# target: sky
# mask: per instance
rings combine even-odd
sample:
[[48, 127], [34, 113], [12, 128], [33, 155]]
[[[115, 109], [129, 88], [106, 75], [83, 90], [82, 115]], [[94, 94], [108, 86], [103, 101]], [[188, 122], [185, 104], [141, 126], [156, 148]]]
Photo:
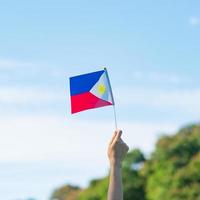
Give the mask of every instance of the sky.
[[173, 134], [180, 128], [189, 124], [199, 122], [200, 110], [200, 82], [199, 78], [200, 68], [199, 54], [200, 50], [200, 2], [196, 0], [190, 1], [183, 0], [153, 1], [135, 1], [131, 0], [123, 1], [96, 1], [64, 0], [7, 1], [1, 0], [0, 5], [0, 151], [0, 199], [9, 200], [24, 200], [32, 196], [38, 200], [48, 200], [53, 190], [64, 184], [72, 184], [86, 187], [90, 180], [94, 178], [105, 176], [109, 168], [106, 152], [108, 143], [114, 129], [113, 107], [108, 107], [88, 111], [73, 115], [70, 114], [69, 77], [75, 75], [91, 72], [107, 67], [110, 76], [116, 104], [118, 127], [123, 130], [123, 138], [131, 148], [139, 148], [148, 156], [153, 151], [156, 140], [163, 134]]

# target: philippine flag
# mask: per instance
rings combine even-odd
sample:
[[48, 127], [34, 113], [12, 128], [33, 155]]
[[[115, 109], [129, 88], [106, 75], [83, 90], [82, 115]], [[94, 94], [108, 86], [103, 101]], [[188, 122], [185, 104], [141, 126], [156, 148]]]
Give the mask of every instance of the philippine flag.
[[105, 106], [114, 105], [114, 100], [113, 96], [110, 82], [108, 74], [106, 68], [104, 70], [72, 77], [70, 77], [70, 83], [71, 105], [71, 114], [86, 110]]

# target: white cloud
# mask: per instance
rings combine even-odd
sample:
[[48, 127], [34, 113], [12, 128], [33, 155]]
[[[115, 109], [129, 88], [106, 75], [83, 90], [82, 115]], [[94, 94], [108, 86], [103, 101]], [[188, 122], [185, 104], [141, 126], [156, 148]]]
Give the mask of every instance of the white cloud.
[[59, 101], [63, 99], [64, 99], [65, 94], [61, 91], [56, 90], [52, 88], [50, 91], [49, 88], [45, 88], [25, 87], [10, 87], [5, 86], [7, 87], [0, 87], [0, 103], [7, 104], [30, 104], [41, 103], [45, 103]]
[[142, 80], [157, 82], [171, 83], [175, 83], [176, 85], [176, 83], [187, 82], [185, 81], [187, 80], [182, 77], [178, 76], [174, 74], [165, 74], [157, 72], [150, 71], [152, 72], [135, 71], [133, 74], [133, 78], [136, 80], [140, 80], [144, 81]]
[[13, 72], [14, 72], [17, 77], [20, 74], [26, 74], [26, 76], [36, 75], [41, 76], [46, 76], [46, 75], [56, 78], [54, 77], [59, 77], [63, 76], [64, 70], [62, 70], [62, 66], [60, 69], [57, 65], [56, 67], [46, 63], [40, 63], [25, 61], [10, 59], [8, 59], [0, 58], [0, 70], [4, 70], [4, 72], [7, 72], [9, 76], [10, 74], [8, 73]]
[[200, 112], [199, 101], [200, 103], [200, 89], [192, 90], [172, 90], [148, 88], [130, 88], [132, 89], [126, 88], [118, 88], [118, 89], [115, 94], [116, 94], [116, 98], [119, 105], [130, 106], [132, 105], [137, 106], [143, 106], [161, 108], [171, 108], [179, 110], [183, 110], [193, 112]]
[[12, 69], [26, 67], [34, 67], [34, 64], [33, 64], [29, 62], [24, 62], [11, 59], [6, 59], [0, 58], [0, 69]]
[[[108, 142], [111, 137], [113, 129], [112, 123], [100, 121], [83, 121], [52, 116], [34, 116], [16, 117], [0, 117], [0, 134], [1, 138], [0, 143], [0, 161], [43, 161], [70, 160], [80, 165], [85, 160], [91, 160], [97, 164], [107, 165], [107, 160], [106, 151]], [[123, 122], [122, 121], [121, 126], [124, 132], [123, 137], [130, 147], [138, 147], [146, 152], [150, 152], [153, 148], [158, 133], [163, 132], [174, 132], [178, 126], [174, 124], [141, 123], [131, 122], [133, 123]]]
[[199, 26], [200, 24], [200, 17], [197, 16], [193, 16], [189, 18], [189, 24], [193, 26]]

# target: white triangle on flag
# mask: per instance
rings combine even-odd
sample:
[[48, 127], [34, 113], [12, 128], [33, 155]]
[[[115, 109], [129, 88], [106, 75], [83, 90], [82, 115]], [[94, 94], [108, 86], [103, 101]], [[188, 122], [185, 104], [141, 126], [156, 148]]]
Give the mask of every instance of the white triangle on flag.
[[112, 95], [110, 90], [109, 81], [107, 77], [105, 71], [101, 76], [100, 78], [95, 85], [94, 85], [90, 91], [90, 93], [91, 93], [97, 97], [103, 100], [107, 101], [111, 103], [113, 103], [112, 100]]

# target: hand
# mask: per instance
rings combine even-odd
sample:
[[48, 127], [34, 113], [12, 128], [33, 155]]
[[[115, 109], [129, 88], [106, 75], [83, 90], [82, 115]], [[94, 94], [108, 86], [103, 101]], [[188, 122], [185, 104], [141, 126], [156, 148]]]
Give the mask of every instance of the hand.
[[109, 144], [108, 151], [108, 155], [110, 162], [111, 166], [118, 166], [120, 167], [123, 160], [125, 156], [129, 149], [129, 148], [126, 143], [125, 144], [121, 138], [122, 132], [121, 130], [116, 130], [114, 133], [112, 138]]

